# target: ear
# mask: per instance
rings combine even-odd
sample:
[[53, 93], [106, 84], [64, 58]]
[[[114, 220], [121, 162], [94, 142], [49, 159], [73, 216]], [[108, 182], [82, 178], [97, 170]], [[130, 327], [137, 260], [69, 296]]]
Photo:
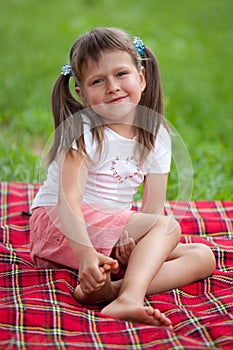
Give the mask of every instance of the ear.
[[81, 100], [83, 104], [83, 105], [87, 106], [88, 103], [87, 100], [86, 96], [82, 89], [79, 87], [75, 87], [75, 90], [78, 96]]
[[145, 89], [146, 87], [145, 69], [142, 65], [139, 73], [140, 80], [141, 90], [142, 93]]

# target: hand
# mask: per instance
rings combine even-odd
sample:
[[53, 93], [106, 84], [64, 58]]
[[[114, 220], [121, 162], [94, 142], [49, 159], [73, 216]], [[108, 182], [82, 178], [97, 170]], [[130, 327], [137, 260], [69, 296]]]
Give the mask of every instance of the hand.
[[135, 246], [136, 245], [132, 237], [130, 237], [127, 231], [124, 231], [123, 235], [119, 239], [115, 248], [115, 256], [118, 261], [119, 262], [124, 265], [126, 265]]
[[118, 261], [111, 258], [97, 252], [96, 252], [94, 248], [88, 248], [85, 253], [79, 264], [79, 281], [81, 289], [84, 293], [89, 294], [101, 289], [104, 285], [107, 279], [107, 275], [110, 271], [118, 268]]

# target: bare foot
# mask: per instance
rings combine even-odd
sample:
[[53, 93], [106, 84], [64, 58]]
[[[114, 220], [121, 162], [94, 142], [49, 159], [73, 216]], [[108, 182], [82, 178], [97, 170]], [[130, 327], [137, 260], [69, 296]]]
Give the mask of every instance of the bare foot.
[[104, 285], [102, 288], [94, 292], [90, 293], [84, 293], [79, 285], [75, 288], [74, 295], [75, 299], [82, 303], [93, 305], [95, 305], [105, 303], [109, 303], [113, 301], [117, 296], [122, 282], [118, 281], [112, 282], [110, 278], [110, 274], [108, 274], [108, 276]]
[[157, 309], [155, 309], [150, 306], [130, 305], [130, 303], [121, 302], [119, 299], [113, 300], [113, 302], [102, 309], [101, 313], [118, 318], [126, 321], [135, 322], [157, 326], [162, 326], [172, 331], [171, 321], [162, 313]]

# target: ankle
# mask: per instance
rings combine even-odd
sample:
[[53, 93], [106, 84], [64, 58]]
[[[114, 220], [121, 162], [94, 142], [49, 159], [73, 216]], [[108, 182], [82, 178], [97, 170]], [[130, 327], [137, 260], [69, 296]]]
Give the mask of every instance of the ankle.
[[117, 298], [117, 300], [119, 303], [131, 305], [135, 305], [140, 306], [144, 304], [144, 298], [137, 297], [134, 295], [130, 293], [124, 292], [120, 292]]

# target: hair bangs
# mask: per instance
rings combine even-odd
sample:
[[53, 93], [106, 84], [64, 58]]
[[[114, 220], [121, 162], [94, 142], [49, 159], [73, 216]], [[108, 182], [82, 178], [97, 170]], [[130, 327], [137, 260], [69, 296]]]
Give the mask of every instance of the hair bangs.
[[123, 31], [119, 29], [113, 28], [97, 28], [88, 33], [81, 36], [78, 40], [74, 46], [71, 51], [71, 55], [70, 59], [72, 66], [72, 70], [74, 70], [79, 78], [80, 79], [82, 75], [82, 71], [88, 63], [89, 60], [96, 62], [97, 64], [100, 60], [102, 52], [110, 50], [113, 51], [119, 50], [128, 52], [131, 56], [135, 63], [137, 62], [137, 57], [135, 53], [135, 49], [132, 43], [132, 41], [128, 34]]

